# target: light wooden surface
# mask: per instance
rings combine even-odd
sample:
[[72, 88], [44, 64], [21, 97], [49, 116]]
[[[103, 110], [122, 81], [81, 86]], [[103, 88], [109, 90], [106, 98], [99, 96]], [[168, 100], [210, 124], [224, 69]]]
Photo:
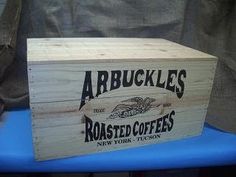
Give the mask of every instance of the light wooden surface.
[[173, 59], [177, 60], [190, 59], [194, 59], [199, 58], [199, 60], [207, 60], [214, 57], [205, 53], [183, 46], [179, 44], [162, 39], [144, 38], [38, 38], [34, 39], [27, 39], [27, 46], [28, 62], [46, 63], [63, 62], [68, 61], [73, 62], [78, 61], [88, 63], [96, 61], [101, 62], [123, 62], [123, 60], [130, 61], [134, 61], [145, 60], [150, 61], [158, 59]]
[[[186, 137], [199, 135], [201, 133], [206, 113], [214, 77], [217, 60], [212, 56], [162, 39], [114, 38], [53, 38], [49, 39], [28, 39], [28, 71], [30, 98], [30, 104], [32, 113], [33, 136], [36, 159], [41, 160], [52, 159], [96, 152], [107, 151], [178, 139]], [[86, 122], [85, 115], [91, 119], [93, 123], [104, 124], [113, 126], [117, 125], [128, 125], [135, 126], [135, 122], [143, 123], [157, 120], [174, 111], [173, 121], [173, 126], [170, 131], [166, 131], [142, 135], [138, 136], [131, 133], [130, 136], [96, 141], [85, 142]], [[184, 90], [183, 95], [180, 99], [176, 93], [165, 88], [156, 87], [156, 83], [152, 87], [150, 82], [146, 85], [138, 86], [134, 84], [129, 87], [123, 87], [121, 83], [120, 88], [109, 91], [111, 83], [111, 72], [121, 70], [121, 81], [124, 75], [122, 71], [127, 70], [136, 72], [141, 69], [144, 71], [144, 75], [139, 75], [139, 80], [145, 80], [148, 71], [154, 71], [152, 77], [155, 83], [159, 74], [162, 82], [167, 81], [168, 75], [170, 70], [176, 70], [177, 73], [182, 70], [186, 70], [186, 77], [182, 77], [184, 84]], [[80, 109], [82, 94], [86, 71], [91, 71], [91, 80], [94, 99], [85, 98], [85, 105]], [[99, 70], [108, 72], [108, 79], [106, 83], [108, 91], [101, 94], [96, 97], [98, 74]], [[171, 85], [178, 85], [178, 80], [173, 78]], [[172, 124], [167, 120], [168, 126]], [[159, 72], [160, 69], [162, 71], [161, 76]], [[144, 111], [142, 105], [146, 106]], [[128, 75], [129, 80], [132, 75]], [[140, 109], [136, 109], [139, 105]]]

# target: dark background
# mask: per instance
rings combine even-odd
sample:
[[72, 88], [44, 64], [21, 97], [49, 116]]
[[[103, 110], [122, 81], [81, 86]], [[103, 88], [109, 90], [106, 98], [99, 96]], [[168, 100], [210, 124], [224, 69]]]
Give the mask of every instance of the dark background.
[[236, 174], [235, 171], [236, 166], [227, 166], [223, 167], [217, 167], [199, 168], [179, 169], [160, 170], [154, 171], [144, 171], [128, 172], [124, 172], [96, 173], [27, 173], [29, 174], [23, 173], [19, 174], [15, 173], [11, 174], [1, 174], [0, 172], [0, 177], [6, 177], [4, 176], [11, 177], [235, 177]]
[[219, 59], [213, 89], [207, 115], [207, 122], [221, 129], [232, 132], [236, 132], [236, 57], [235, 49], [236, 45], [236, 0], [125, 0], [98, 0], [94, 1], [84, 0], [23, 0], [0, 0], [0, 100], [3, 104], [6, 110], [29, 107], [29, 101], [27, 77], [26, 46], [26, 38], [51, 37], [141, 37], [164, 38], [219, 57]]

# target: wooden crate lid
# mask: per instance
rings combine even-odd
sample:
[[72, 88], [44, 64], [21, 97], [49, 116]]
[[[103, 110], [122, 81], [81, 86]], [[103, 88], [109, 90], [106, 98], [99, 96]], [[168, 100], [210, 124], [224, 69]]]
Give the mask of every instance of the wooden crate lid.
[[28, 63], [32, 63], [69, 62], [75, 61], [84, 62], [94, 62], [95, 60], [98, 62], [110, 62], [117, 61], [115, 62], [132, 61], [139, 61], [163, 59], [176, 59], [180, 60], [189, 59], [195, 59], [204, 60], [215, 59], [215, 57], [211, 55], [189, 48], [173, 42], [168, 41], [164, 39], [150, 38], [32, 38], [27, 40], [27, 45]]

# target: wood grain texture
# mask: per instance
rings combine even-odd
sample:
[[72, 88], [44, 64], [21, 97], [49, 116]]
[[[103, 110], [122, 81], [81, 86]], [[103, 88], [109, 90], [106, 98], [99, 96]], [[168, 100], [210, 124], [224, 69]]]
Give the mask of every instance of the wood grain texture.
[[[30, 103], [32, 115], [33, 136], [36, 160], [44, 160], [118, 149], [156, 143], [198, 135], [201, 133], [209, 101], [217, 61], [215, 57], [163, 39], [121, 38], [45, 38], [41, 39], [28, 39], [28, 74], [30, 98]], [[125, 82], [130, 81], [131, 85]]]
[[28, 58], [28, 62], [33, 63], [56, 63], [60, 62], [65, 63], [66, 61], [75, 62], [77, 61], [86, 63], [90, 63], [99, 60], [99, 62], [123, 62], [123, 60], [130, 61], [142, 61], [146, 60], [150, 61], [158, 59], [173, 59], [178, 60], [189, 59], [187, 60], [199, 58], [201, 60], [205, 60], [214, 59], [215, 57], [193, 49], [162, 39], [140, 38], [88, 38], [43, 38], [41, 39], [28, 39], [27, 42], [28, 46], [27, 50]]

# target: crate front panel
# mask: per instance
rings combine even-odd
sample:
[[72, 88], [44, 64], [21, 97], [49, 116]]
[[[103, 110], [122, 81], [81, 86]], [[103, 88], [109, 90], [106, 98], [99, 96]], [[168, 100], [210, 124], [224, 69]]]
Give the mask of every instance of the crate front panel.
[[135, 62], [121, 62], [117, 63], [113, 62], [88, 64], [74, 63], [58, 63], [28, 64], [30, 100], [30, 104], [32, 111], [33, 135], [36, 158], [38, 160], [52, 159], [96, 152], [107, 151], [155, 143], [197, 135], [201, 133], [205, 117], [212, 85], [216, 65], [216, 61], [210, 59], [202, 61], [195, 60], [187, 61], [175, 61], [174, 59], [169, 61]]

